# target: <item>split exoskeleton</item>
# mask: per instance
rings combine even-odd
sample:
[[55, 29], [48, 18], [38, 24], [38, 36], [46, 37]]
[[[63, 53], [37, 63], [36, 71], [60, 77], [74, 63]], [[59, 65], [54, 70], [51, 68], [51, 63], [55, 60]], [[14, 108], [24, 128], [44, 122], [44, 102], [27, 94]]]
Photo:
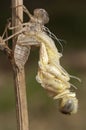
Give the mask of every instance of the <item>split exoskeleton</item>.
[[60, 110], [62, 113], [69, 114], [76, 113], [78, 108], [78, 100], [77, 100], [75, 92], [71, 92], [70, 88], [72, 86], [70, 82], [70, 75], [64, 70], [60, 64], [60, 59], [62, 55], [62, 54], [58, 52], [58, 50], [55, 45], [54, 41], [51, 37], [50, 35], [53, 34], [48, 35], [49, 33], [48, 29], [44, 26], [47, 22], [48, 24], [49, 18], [47, 12], [43, 9], [35, 9], [34, 11], [34, 15], [31, 15], [24, 7], [24, 11], [29, 15], [30, 19], [31, 20], [27, 23], [24, 23], [22, 24], [23, 28], [18, 32], [15, 34], [14, 33], [14, 37], [16, 35], [17, 37], [17, 43], [14, 50], [14, 58], [15, 62], [18, 67], [22, 68], [26, 62], [28, 58], [30, 51], [30, 49], [32, 45], [41, 47], [40, 48], [38, 66], [38, 72], [36, 78], [37, 82], [41, 84], [41, 85], [50, 95], [54, 99], [60, 99]]

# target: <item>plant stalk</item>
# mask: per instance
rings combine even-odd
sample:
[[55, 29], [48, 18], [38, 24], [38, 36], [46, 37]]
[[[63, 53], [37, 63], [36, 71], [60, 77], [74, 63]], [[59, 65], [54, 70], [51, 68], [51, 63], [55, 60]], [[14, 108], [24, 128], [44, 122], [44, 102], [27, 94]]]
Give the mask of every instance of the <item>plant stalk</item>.
[[[16, 109], [17, 125], [17, 130], [29, 130], [29, 126], [28, 115], [27, 104], [26, 91], [25, 78], [25, 74], [24, 67], [21, 68], [23, 69], [18, 68], [15, 63], [15, 62], [12, 63], [14, 74], [15, 89], [16, 101]], [[21, 21], [22, 23], [23, 21], [23, 0], [12, 0], [12, 26], [16, 26], [21, 25], [18, 28], [13, 30], [13, 34], [20, 30], [22, 27]], [[13, 50], [15, 46], [17, 44], [16, 39], [17, 38], [13, 38]]]

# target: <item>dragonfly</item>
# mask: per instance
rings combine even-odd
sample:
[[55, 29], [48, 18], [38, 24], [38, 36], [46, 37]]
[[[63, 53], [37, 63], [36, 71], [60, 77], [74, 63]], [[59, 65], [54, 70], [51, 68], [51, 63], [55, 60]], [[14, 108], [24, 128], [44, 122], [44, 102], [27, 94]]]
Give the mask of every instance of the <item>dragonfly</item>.
[[[15, 36], [17, 36], [17, 44], [15, 45], [14, 52], [14, 58], [16, 65], [20, 68], [22, 68], [25, 64], [29, 56], [31, 48], [32, 45], [36, 46], [40, 48], [39, 51], [39, 52], [38, 71], [36, 77], [37, 82], [41, 84], [41, 85], [49, 94], [52, 98], [56, 100], [59, 99], [59, 109], [62, 113], [67, 114], [73, 114], [77, 112], [78, 108], [78, 100], [76, 97], [76, 93], [70, 90], [73, 85], [70, 82], [70, 78], [72, 77], [77, 79], [80, 80], [77, 77], [73, 76], [72, 76], [61, 66], [60, 61], [61, 56], [62, 58], [62, 53], [59, 52], [55, 44], [54, 38], [55, 39], [56, 39], [59, 45], [60, 44], [61, 46], [60, 40], [44, 25], [47, 24], [49, 21], [49, 17], [47, 11], [46, 11], [43, 9], [39, 8], [35, 9], [33, 15], [27, 10], [25, 6], [24, 7], [24, 12], [29, 16], [30, 20], [27, 22], [22, 24], [22, 29], [6, 39], [3, 41], [6, 41]], [[10, 27], [10, 29], [13, 29], [18, 27], [20, 26], [15, 26], [17, 27]]]

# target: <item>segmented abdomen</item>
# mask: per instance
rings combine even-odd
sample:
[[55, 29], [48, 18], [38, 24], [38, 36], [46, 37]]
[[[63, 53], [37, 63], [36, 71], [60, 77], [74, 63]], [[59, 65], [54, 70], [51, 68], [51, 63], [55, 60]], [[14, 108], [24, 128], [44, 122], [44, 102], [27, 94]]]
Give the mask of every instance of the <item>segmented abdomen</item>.
[[14, 57], [16, 65], [20, 68], [21, 67], [23, 67], [28, 59], [28, 57], [30, 53], [30, 47], [28, 46], [29, 47], [23, 46], [21, 46], [17, 44], [15, 47], [14, 53]]

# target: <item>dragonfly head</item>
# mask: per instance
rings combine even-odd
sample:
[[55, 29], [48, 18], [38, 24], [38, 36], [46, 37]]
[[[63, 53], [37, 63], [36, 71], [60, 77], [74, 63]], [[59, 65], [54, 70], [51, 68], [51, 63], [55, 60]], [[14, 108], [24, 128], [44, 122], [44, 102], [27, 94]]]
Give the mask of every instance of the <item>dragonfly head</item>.
[[60, 111], [65, 114], [73, 114], [77, 112], [78, 106], [78, 99], [77, 101], [76, 97], [65, 97], [61, 99], [60, 104]]
[[49, 17], [47, 12], [43, 9], [35, 9], [34, 12], [34, 16], [43, 24], [45, 24], [49, 22]]

